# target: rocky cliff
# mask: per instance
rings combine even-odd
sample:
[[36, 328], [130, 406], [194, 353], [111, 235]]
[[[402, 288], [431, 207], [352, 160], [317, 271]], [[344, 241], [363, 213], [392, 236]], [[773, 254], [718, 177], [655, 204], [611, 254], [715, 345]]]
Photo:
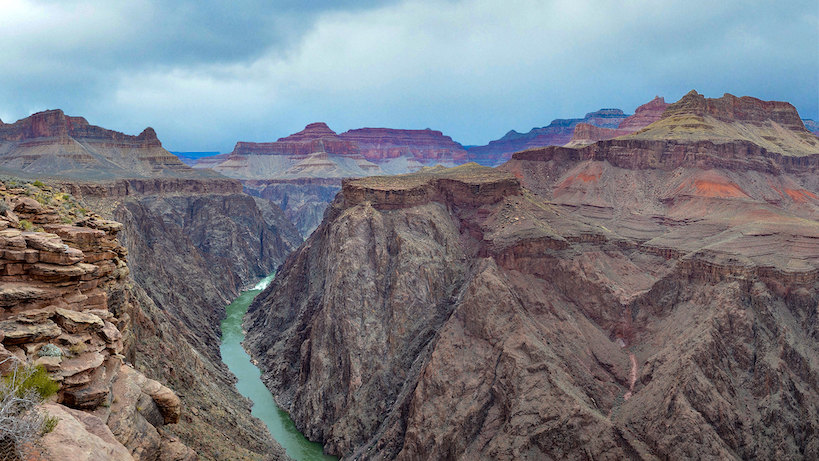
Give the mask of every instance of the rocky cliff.
[[67, 116], [60, 109], [37, 113], [13, 123], [0, 125], [0, 168], [39, 175], [55, 175], [75, 177], [85, 179], [109, 179], [121, 177], [182, 176], [215, 176], [208, 173], [195, 172], [186, 166], [175, 156], [164, 149], [152, 128], [146, 128], [139, 136], [132, 136], [91, 125], [82, 117]]
[[157, 374], [174, 389], [180, 390], [183, 403], [191, 410], [177, 426], [175, 433], [204, 457], [215, 459], [261, 459], [268, 455], [278, 456], [282, 453], [263, 425], [249, 414], [249, 404], [234, 389], [232, 376], [219, 357], [219, 324], [224, 314], [224, 308], [241, 290], [272, 271], [302, 239], [278, 207], [267, 201], [259, 201], [240, 192], [239, 182], [233, 181], [232, 192], [188, 193], [189, 184], [174, 193], [164, 187], [162, 193], [139, 194], [128, 188], [129, 195], [91, 195], [98, 189], [84, 188], [83, 201], [124, 223], [122, 242], [128, 249], [135, 289], [130, 295], [138, 301], [126, 304], [140, 308], [125, 311], [129, 316], [140, 320], [133, 329], [133, 360], [138, 368], [162, 371]]
[[[54, 126], [64, 125], [69, 144], [81, 146], [83, 152], [99, 162], [79, 160], [76, 168], [59, 169], [59, 163], [42, 174], [12, 162], [2, 166], [15, 177], [41, 180], [77, 197], [88, 208], [107, 218], [124, 223], [119, 239], [127, 250], [130, 270], [126, 290], [118, 291], [109, 298], [109, 309], [121, 319], [123, 354], [135, 368], [178, 392], [183, 407], [188, 409], [174, 427], [164, 431], [197, 452], [201, 459], [258, 459], [279, 458], [285, 456], [261, 422], [249, 415], [250, 403], [240, 396], [233, 385], [234, 379], [219, 357], [219, 324], [226, 306], [239, 292], [273, 270], [302, 239], [275, 204], [243, 194], [241, 183], [206, 170], [193, 170], [172, 157], [173, 168], [153, 168], [143, 159], [168, 154], [157, 141], [140, 140], [96, 127], [76, 130], [77, 119], [58, 112], [46, 116], [48, 123], [39, 123], [40, 113], [19, 124], [17, 130], [37, 140], [37, 149], [26, 151], [34, 164], [47, 164], [65, 153], [64, 137], [52, 136]], [[117, 147], [120, 138], [130, 143], [127, 149]], [[7, 152], [21, 152], [18, 145]], [[34, 128], [21, 130], [29, 122]], [[0, 153], [0, 161], [10, 157]]]
[[56, 401], [43, 405], [43, 410], [58, 419], [57, 426], [29, 449], [48, 459], [104, 459], [179, 460], [196, 459], [196, 453], [177, 440], [166, 425], [176, 425], [182, 412], [181, 400], [171, 389], [145, 376], [126, 362], [127, 347], [121, 331], [130, 329], [128, 316], [117, 315], [110, 300], [122, 297], [128, 290], [128, 267], [125, 262], [127, 251], [115, 237], [122, 228], [120, 223], [104, 220], [78, 206], [68, 194], [57, 193], [48, 188], [16, 183], [0, 183], [0, 304], [3, 308], [0, 323], [2, 369], [5, 374], [16, 364], [41, 365], [59, 385]]
[[331, 178], [305, 178], [289, 180], [243, 180], [244, 190], [249, 194], [273, 202], [282, 209], [287, 217], [293, 224], [304, 238], [310, 235], [318, 226], [321, 222], [326, 208], [341, 188], [341, 179]]
[[[635, 139], [605, 141], [582, 149], [551, 147], [518, 153], [500, 170], [472, 165], [405, 176], [346, 181], [316, 232], [286, 261], [275, 281], [252, 305], [246, 323], [249, 350], [264, 370], [264, 381], [308, 437], [324, 441], [330, 451], [352, 458], [379, 459], [692, 459], [812, 459], [819, 456], [819, 413], [811, 403], [819, 397], [819, 329], [819, 183], [814, 172], [819, 152], [799, 157], [771, 151], [749, 140]], [[753, 122], [764, 130], [774, 122], [800, 139], [799, 127], [786, 128], [775, 104], [770, 117]]]
[[563, 145], [570, 142], [576, 126], [581, 123], [602, 128], [615, 128], [628, 117], [619, 109], [602, 109], [595, 112], [587, 113], [583, 119], [555, 119], [547, 126], [539, 128], [534, 128], [527, 133], [519, 133], [513, 130], [501, 138], [493, 141], [484, 146], [476, 146], [468, 148], [468, 159], [481, 164], [491, 166], [499, 165], [509, 159], [512, 153], [526, 149], [551, 145]]
[[817, 123], [817, 121], [809, 119], [802, 119], [802, 121], [806, 129], [816, 135], [819, 136], [819, 123]]

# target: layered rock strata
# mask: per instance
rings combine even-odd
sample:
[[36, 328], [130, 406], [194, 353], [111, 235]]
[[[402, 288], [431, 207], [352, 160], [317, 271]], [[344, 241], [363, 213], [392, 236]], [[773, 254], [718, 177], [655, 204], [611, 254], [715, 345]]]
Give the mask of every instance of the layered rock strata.
[[[812, 459], [819, 456], [819, 413], [811, 403], [819, 398], [817, 307], [819, 303], [819, 186], [814, 171], [819, 152], [802, 156], [772, 151], [750, 139], [639, 139], [605, 141], [580, 149], [552, 147], [518, 153], [500, 170], [468, 166], [401, 177], [346, 181], [318, 229], [284, 264], [275, 282], [249, 307], [247, 346], [263, 370], [264, 381], [301, 430], [336, 454], [363, 459], [684, 459]], [[753, 116], [752, 124], [765, 130], [774, 123], [787, 130], [779, 139], [802, 139], [798, 126], [791, 127], [775, 103], [768, 118]]]
[[[261, 422], [249, 414], [250, 403], [236, 392], [234, 378], [219, 357], [219, 324], [226, 304], [242, 290], [273, 270], [302, 239], [275, 204], [243, 194], [239, 182], [206, 170], [194, 170], [182, 164], [148, 135], [133, 137], [87, 125], [80, 119], [52, 111], [17, 122], [14, 131], [20, 139], [1, 140], [0, 159], [0, 169], [19, 178], [44, 181], [83, 199], [83, 205], [124, 224], [120, 237], [128, 250], [131, 273], [125, 288], [109, 296], [109, 309], [116, 314], [123, 344], [122, 354], [136, 369], [177, 390], [184, 406], [190, 409], [172, 429], [164, 430], [167, 436], [194, 449], [202, 459], [263, 459], [284, 457], [284, 453]], [[66, 142], [80, 150], [83, 156], [70, 158], [72, 163], [62, 164]], [[22, 164], [13, 159], [22, 152], [29, 157]], [[157, 159], [170, 155], [167, 165]]]
[[147, 128], [137, 137], [91, 125], [82, 117], [67, 116], [60, 110], [50, 110], [37, 113], [11, 124], [0, 125], [0, 168], [39, 175], [55, 175], [76, 177], [84, 179], [109, 179], [118, 177], [185, 176], [196, 174], [175, 156], [164, 149], [152, 128]]
[[[0, 278], [0, 327], [2, 370], [6, 373], [19, 364], [41, 365], [60, 386], [56, 402], [42, 407], [59, 421], [53, 432], [45, 436], [40, 445], [48, 459], [65, 459], [73, 453], [92, 458], [156, 460], [165, 459], [196, 459], [196, 453], [166, 434], [165, 425], [178, 423], [181, 412], [180, 399], [171, 389], [145, 376], [125, 363], [123, 335], [118, 326], [124, 319], [111, 312], [109, 300], [127, 290], [128, 266], [124, 263], [127, 252], [115, 238], [123, 225], [89, 214], [76, 220], [77, 211], [67, 212], [68, 207], [54, 208], [24, 194], [33, 188], [9, 188], [0, 184]], [[36, 197], [45, 203], [66, 198], [40, 190]]]

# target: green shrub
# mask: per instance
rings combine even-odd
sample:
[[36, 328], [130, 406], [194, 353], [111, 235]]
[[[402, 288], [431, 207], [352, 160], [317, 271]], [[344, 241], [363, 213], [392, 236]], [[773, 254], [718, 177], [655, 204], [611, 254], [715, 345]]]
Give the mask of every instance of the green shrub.
[[0, 422], [2, 422], [2, 434], [0, 434], [0, 459], [26, 459], [31, 452], [37, 439], [57, 426], [58, 420], [37, 407], [44, 399], [54, 394], [58, 388], [58, 384], [50, 378], [43, 367], [24, 366], [17, 363], [9, 374], [0, 379]]
[[45, 188], [45, 184], [39, 180], [35, 180], [32, 184], [37, 187], [41, 189]]
[[30, 221], [23, 219], [24, 220], [20, 220], [19, 224], [21, 229], [27, 231], [29, 231], [33, 229], [33, 225]]
[[22, 370], [3, 377], [4, 384], [8, 387], [15, 389], [16, 394], [20, 399], [33, 391], [43, 400], [48, 398], [55, 394], [59, 389], [59, 384], [52, 379], [42, 365], [32, 366], [27, 367]]

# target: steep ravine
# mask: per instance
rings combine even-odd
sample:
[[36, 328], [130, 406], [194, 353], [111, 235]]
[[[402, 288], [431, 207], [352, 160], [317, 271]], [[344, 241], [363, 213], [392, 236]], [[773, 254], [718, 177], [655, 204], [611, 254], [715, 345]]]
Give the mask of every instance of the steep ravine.
[[88, 204], [123, 222], [121, 238], [128, 250], [134, 284], [123, 300], [115, 300], [115, 310], [120, 303], [132, 326], [126, 334], [127, 355], [138, 369], [154, 370], [159, 379], [178, 391], [186, 410], [174, 432], [205, 459], [277, 459], [285, 456], [261, 422], [250, 415], [250, 403], [236, 391], [232, 375], [219, 356], [220, 324], [226, 305], [245, 287], [272, 271], [301, 238], [276, 206], [241, 193], [239, 184], [232, 181], [228, 189], [200, 193], [194, 192], [209, 187], [207, 182], [185, 181], [171, 183], [162, 181], [161, 193], [140, 193], [131, 186], [120, 196], [107, 186], [99, 196], [89, 187], [75, 188]]

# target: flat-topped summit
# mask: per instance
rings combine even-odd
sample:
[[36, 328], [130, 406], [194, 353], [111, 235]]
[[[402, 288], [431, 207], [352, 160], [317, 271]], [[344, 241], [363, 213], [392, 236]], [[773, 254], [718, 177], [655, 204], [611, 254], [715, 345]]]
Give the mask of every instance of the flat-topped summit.
[[468, 163], [454, 168], [437, 167], [427, 168], [415, 173], [390, 176], [375, 176], [357, 179], [345, 180], [342, 185], [342, 195], [346, 206], [367, 202], [380, 209], [392, 209], [409, 207], [432, 201], [438, 201], [462, 205], [466, 204], [473, 205], [496, 202], [507, 196], [522, 194], [520, 182], [510, 173], [472, 163]]
[[738, 97], [726, 92], [721, 98], [708, 98], [692, 90], [676, 102], [670, 105], [663, 114], [663, 118], [669, 118], [682, 115], [710, 116], [725, 122], [748, 122], [758, 124], [773, 121], [786, 128], [794, 130], [804, 130], [804, 126], [795, 107], [789, 103], [780, 101], [765, 101], [749, 96]]

